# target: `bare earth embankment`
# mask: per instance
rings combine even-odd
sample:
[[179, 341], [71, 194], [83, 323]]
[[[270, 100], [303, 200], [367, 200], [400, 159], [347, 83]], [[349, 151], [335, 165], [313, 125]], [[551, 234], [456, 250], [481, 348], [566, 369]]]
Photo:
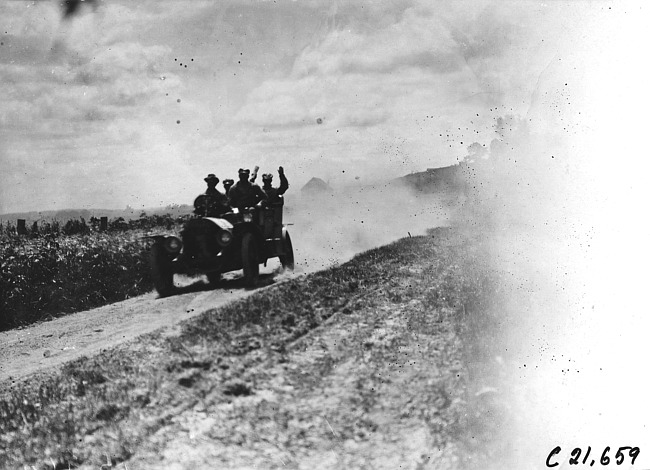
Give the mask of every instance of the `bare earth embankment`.
[[90, 357], [69, 363], [59, 372], [50, 372], [15, 385], [5, 382], [0, 409], [0, 467], [15, 468], [31, 465], [37, 468], [96, 468], [109, 462], [119, 468], [488, 468], [501, 451], [497, 429], [507, 417], [491, 378], [495, 375], [484, 361], [495, 338], [487, 299], [493, 292], [489, 269], [478, 244], [449, 229], [436, 229], [424, 237], [413, 237], [363, 253], [344, 265], [266, 288], [246, 298], [186, 321], [175, 334], [156, 332]]

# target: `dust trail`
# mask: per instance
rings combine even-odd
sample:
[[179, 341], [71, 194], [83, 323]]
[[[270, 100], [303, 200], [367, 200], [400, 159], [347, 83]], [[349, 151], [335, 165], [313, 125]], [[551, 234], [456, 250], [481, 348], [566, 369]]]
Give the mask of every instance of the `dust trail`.
[[[613, 461], [619, 446], [642, 446], [650, 436], [645, 420], [637, 411], [646, 408], [639, 365], [648, 321], [638, 308], [645, 303], [642, 293], [645, 289], [633, 270], [634, 259], [647, 260], [647, 249], [628, 230], [612, 223], [614, 212], [604, 212], [601, 182], [607, 181], [608, 196], [619, 195], [631, 175], [625, 175], [617, 182], [616, 170], [609, 168], [606, 179], [584, 171], [587, 156], [561, 139], [531, 131], [524, 120], [510, 115], [512, 132], [494, 141], [488, 158], [469, 163], [465, 169], [470, 196], [453, 218], [455, 224], [480, 239], [490, 251], [492, 266], [498, 277], [499, 301], [492, 313], [502, 327], [482, 361], [486, 370], [496, 363], [503, 364], [498, 374], [480, 377], [483, 386], [495, 386], [511, 414], [511, 428], [503, 431], [500, 447], [510, 449], [492, 468], [546, 468], [546, 460], [557, 445], [563, 450], [550, 461], [565, 469], [574, 447], [582, 448], [582, 460], [589, 445], [597, 464], [606, 446], [611, 448], [609, 458]], [[642, 449], [635, 466], [647, 466], [650, 461]]]
[[455, 196], [442, 193], [422, 194], [396, 183], [379, 186], [347, 187], [332, 193], [308, 194], [286, 194], [285, 223], [293, 224], [288, 227], [293, 241], [298, 271], [311, 272], [346, 261], [360, 252], [389, 243], [400, 238], [425, 234], [425, 229], [447, 224]]

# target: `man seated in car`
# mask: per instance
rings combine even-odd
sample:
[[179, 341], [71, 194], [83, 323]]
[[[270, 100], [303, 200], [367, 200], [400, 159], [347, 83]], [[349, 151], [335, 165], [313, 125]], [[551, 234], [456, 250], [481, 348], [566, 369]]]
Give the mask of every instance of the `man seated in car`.
[[268, 195], [267, 205], [284, 202], [281, 196], [287, 191], [289, 186], [288, 181], [284, 173], [283, 167], [281, 165], [278, 169], [278, 171], [280, 182], [280, 186], [276, 188], [272, 187], [272, 181], [273, 177], [272, 174], [263, 174], [262, 176], [263, 184], [262, 189]]
[[225, 192], [226, 196], [228, 196], [230, 188], [233, 186], [234, 182], [234, 180], [232, 179], [226, 179], [222, 182]]
[[256, 184], [252, 184], [249, 180], [250, 170], [246, 169], [238, 169], [239, 181], [234, 184], [229, 190], [228, 195], [230, 201], [230, 205], [241, 210], [248, 207], [254, 207], [259, 203], [267, 200], [267, 196], [263, 190]]
[[219, 181], [219, 178], [214, 174], [209, 174], [204, 180], [207, 184], [206, 192], [197, 197], [194, 204], [195, 208], [195, 214], [207, 217], [220, 217], [223, 213], [231, 211], [228, 202], [228, 198], [216, 188]]

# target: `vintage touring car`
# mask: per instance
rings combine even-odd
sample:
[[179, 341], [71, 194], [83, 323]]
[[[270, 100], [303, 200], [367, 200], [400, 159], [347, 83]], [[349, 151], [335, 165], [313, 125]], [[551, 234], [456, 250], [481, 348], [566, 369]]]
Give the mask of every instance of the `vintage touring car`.
[[273, 204], [268, 207], [252, 207], [241, 210], [232, 209], [215, 218], [200, 214], [206, 205], [205, 196], [199, 196], [195, 202], [195, 213], [199, 214], [186, 222], [179, 237], [162, 235], [147, 237], [154, 240], [151, 250], [151, 266], [154, 285], [160, 296], [168, 296], [174, 292], [173, 276], [177, 273], [192, 275], [205, 274], [211, 284], [218, 285], [222, 273], [243, 269], [243, 282], [248, 287], [254, 287], [258, 281], [260, 264], [266, 264], [268, 259], [278, 257], [283, 267], [290, 270], [294, 269], [294, 255], [290, 236], [282, 221], [283, 209], [282, 202]]

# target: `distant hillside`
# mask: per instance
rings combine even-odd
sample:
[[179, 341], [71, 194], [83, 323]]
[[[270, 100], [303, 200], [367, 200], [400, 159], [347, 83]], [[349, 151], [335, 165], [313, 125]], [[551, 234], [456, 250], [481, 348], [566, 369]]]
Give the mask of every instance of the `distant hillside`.
[[396, 179], [393, 182], [399, 183], [410, 187], [422, 193], [431, 193], [441, 191], [459, 189], [463, 184], [463, 164], [437, 168], [430, 168], [425, 171], [416, 173], [412, 173]]
[[301, 194], [311, 194], [332, 193], [334, 192], [332, 188], [326, 182], [319, 178], [313, 177], [301, 188]]
[[172, 205], [165, 207], [141, 209], [134, 209], [129, 207], [120, 210], [112, 209], [73, 209], [42, 211], [36, 211], [4, 214], [0, 214], [0, 222], [4, 222], [9, 221], [15, 224], [17, 219], [25, 219], [28, 226], [34, 222], [42, 222], [56, 220], [60, 222], [65, 222], [69, 220], [83, 218], [88, 221], [91, 217], [108, 217], [109, 220], [121, 217], [126, 220], [137, 219], [144, 212], [148, 215], [162, 215], [169, 214], [175, 217], [192, 213], [193, 207], [189, 205]]
[[[136, 209], [128, 207], [122, 210], [108, 209], [70, 209], [54, 211], [38, 211], [4, 214], [0, 214], [0, 224], [9, 221], [15, 224], [17, 219], [25, 219], [28, 226], [35, 222], [42, 222], [56, 220], [63, 222], [68, 220], [83, 218], [88, 221], [92, 217], [107, 217], [111, 220], [122, 216], [125, 220], [136, 219], [144, 212], [148, 215], [162, 215], [169, 214], [175, 217], [192, 213], [193, 209], [192, 205], [182, 204], [158, 208]], [[404, 185], [423, 193], [431, 193], [441, 191], [459, 189], [463, 183], [463, 171], [467, 170], [466, 165], [460, 164], [439, 168], [430, 168], [423, 172], [413, 173], [392, 180], [384, 184], [390, 185], [395, 184]], [[335, 193], [333, 188], [320, 178], [312, 177], [300, 190], [303, 196]]]

